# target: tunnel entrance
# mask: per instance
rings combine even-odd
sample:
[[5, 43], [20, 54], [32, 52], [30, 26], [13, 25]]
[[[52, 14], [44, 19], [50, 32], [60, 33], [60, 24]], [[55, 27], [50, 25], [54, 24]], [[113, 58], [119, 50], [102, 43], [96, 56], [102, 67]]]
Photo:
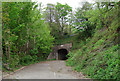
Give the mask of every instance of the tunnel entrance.
[[59, 50], [58, 51], [58, 60], [66, 60], [67, 59], [66, 54], [67, 56], [68, 52], [66, 49], [61, 49]]

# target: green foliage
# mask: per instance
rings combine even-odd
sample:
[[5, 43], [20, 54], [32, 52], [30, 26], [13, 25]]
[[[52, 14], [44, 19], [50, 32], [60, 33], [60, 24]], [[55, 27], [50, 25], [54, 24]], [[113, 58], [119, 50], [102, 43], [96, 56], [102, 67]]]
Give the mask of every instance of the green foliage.
[[22, 65], [25, 65], [31, 62], [32, 58], [30, 55], [25, 55], [22, 59], [21, 61]]
[[[111, 9], [108, 9], [107, 8], [106, 4], [107, 5], [108, 3], [100, 3], [102, 4], [104, 5], [104, 6], [105, 7], [96, 7], [93, 11], [93, 9], [86, 11], [85, 11], [87, 15], [85, 16], [88, 17], [89, 24], [94, 25], [95, 25], [95, 29], [93, 34], [92, 37], [88, 38], [86, 37], [84, 38], [86, 39], [78, 41], [80, 42], [79, 45], [82, 48], [80, 48], [76, 50], [72, 50], [68, 55], [67, 65], [72, 66], [74, 69], [75, 70], [79, 72], [81, 71], [83, 74], [87, 75], [87, 77], [95, 79], [100, 79], [100, 81], [102, 81], [102, 79], [112, 79], [118, 81], [120, 80], [119, 74], [120, 70], [119, 71], [120, 58], [118, 55], [118, 51], [119, 49], [117, 37], [118, 35], [118, 31], [117, 31], [119, 27], [118, 28], [118, 23], [116, 19], [118, 19], [118, 17], [114, 11], [118, 12], [117, 11], [117, 7], [116, 3], [113, 3], [115, 5]], [[112, 7], [109, 5], [109, 7], [109, 8]], [[83, 37], [88, 35], [83, 34], [85, 35]], [[81, 36], [79, 39], [82, 38]], [[79, 11], [80, 13], [82, 12], [80, 11]], [[82, 33], [83, 32], [79, 33], [82, 34]], [[109, 3], [110, 4], [113, 4], [111, 3]], [[84, 42], [81, 42], [82, 41]]]
[[34, 48], [35, 49], [30, 50], [31, 54], [38, 54], [38, 52], [39, 54], [38, 49]]
[[[57, 3], [57, 5], [49, 4], [49, 6], [51, 6], [46, 8], [46, 13], [41, 13], [42, 11], [41, 4], [37, 4], [32, 2], [13, 2], [7, 3], [9, 2], [4, 2], [2, 6], [3, 6], [3, 13], [2, 17], [3, 33], [2, 43], [3, 49], [3, 68], [9, 70], [14, 70], [19, 67], [25, 65], [27, 65], [35, 63], [46, 60], [46, 59], [48, 55], [51, 51], [51, 47], [54, 45], [53, 40], [57, 46], [59, 44], [71, 43], [73, 44], [72, 51], [66, 56], [68, 56], [67, 65], [73, 66], [75, 70], [80, 71], [81, 71], [89, 77], [91, 78], [100, 79], [116, 79], [116, 81], [120, 79], [119, 75], [120, 69], [119, 71], [120, 58], [117, 53], [118, 53], [119, 48], [117, 38], [119, 30], [118, 23], [119, 16], [118, 18], [119, 2], [104, 2], [98, 3], [97, 1], [96, 5], [91, 4], [87, 2], [83, 3], [82, 7], [77, 9], [74, 15], [72, 12], [72, 8], [69, 5], [65, 4]], [[37, 9], [38, 6], [40, 6], [40, 9]], [[54, 40], [53, 36], [54, 38], [55, 36], [55, 42]], [[73, 34], [73, 36], [69, 35]]]
[[97, 20], [95, 19], [92, 23], [90, 20], [92, 19], [90, 19], [92, 14], [92, 16], [95, 14], [93, 9], [92, 8], [92, 4], [91, 4], [87, 2], [86, 2], [82, 4], [84, 5], [80, 8], [77, 8], [77, 9], [74, 15], [75, 15], [74, 18], [73, 22], [74, 20], [73, 25], [74, 25], [73, 28], [76, 33], [79, 33], [79, 38], [83, 39], [84, 40], [87, 38], [92, 37], [93, 33], [94, 33], [94, 29], [96, 28], [94, 23], [93, 22]]
[[72, 11], [72, 8], [67, 4], [64, 5], [60, 3], [57, 3], [56, 8], [56, 9], [58, 12], [58, 14], [60, 18], [64, 17], [68, 15], [68, 13]]
[[[101, 40], [99, 41], [98, 39], [98, 43], [97, 41], [95, 45], [94, 44], [95, 49], [91, 48], [93, 47], [92, 43], [90, 46], [88, 42], [84, 47], [84, 43], [82, 46], [83, 46], [81, 49], [71, 52], [68, 54], [69, 58], [67, 61], [67, 65], [73, 66], [76, 71], [81, 71], [85, 74], [87, 74], [90, 78], [99, 79], [119, 79], [119, 71], [118, 73], [119, 69], [118, 70], [119, 66], [119, 61], [120, 61], [118, 57], [118, 45], [113, 46], [115, 45], [111, 46], [113, 47], [108, 47], [104, 48], [104, 46], [102, 46], [103, 41]], [[90, 42], [90, 43], [94, 41], [94, 40]], [[100, 47], [102, 48], [99, 48]], [[107, 50], [104, 50], [105, 49]]]
[[46, 23], [45, 22], [44, 17], [37, 8], [39, 5], [33, 2], [13, 2], [7, 3], [9, 2], [4, 2], [2, 6], [3, 14], [3, 37], [2, 41], [3, 49], [3, 67], [6, 68], [8, 69], [6, 70], [13, 70], [18, 67], [22, 65], [26, 65], [30, 64], [43, 60], [45, 60], [47, 56], [51, 51], [51, 47], [53, 46], [53, 42], [54, 38], [50, 35], [50, 31], [51, 32], [48, 24]]
[[70, 17], [68, 17], [71, 13], [72, 12], [72, 8], [67, 4], [56, 3], [58, 4], [54, 5], [56, 4], [47, 4], [47, 7], [44, 9], [46, 9], [44, 13], [45, 19], [46, 17], [46, 22], [48, 23], [50, 27], [51, 33], [52, 36], [56, 38], [54, 39], [58, 39], [62, 38], [65, 33], [69, 34], [70, 32], [71, 34], [71, 28], [70, 30], [71, 26], [68, 24], [69, 20], [68, 18]]

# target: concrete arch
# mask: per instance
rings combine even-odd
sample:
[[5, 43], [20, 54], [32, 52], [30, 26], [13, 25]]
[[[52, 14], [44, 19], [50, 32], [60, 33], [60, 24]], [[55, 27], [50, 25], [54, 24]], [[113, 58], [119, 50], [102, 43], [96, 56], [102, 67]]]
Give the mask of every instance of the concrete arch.
[[66, 60], [67, 59], [66, 55], [67, 57], [68, 51], [67, 49], [59, 49], [58, 52], [58, 60]]
[[[52, 51], [49, 55], [47, 59], [54, 59], [61, 60], [65, 60], [66, 58], [65, 59], [66, 56], [69, 52], [72, 47], [72, 43], [68, 43], [70, 44], [58, 45], [52, 48]], [[61, 55], [62, 55], [62, 56], [61, 57]], [[64, 58], [63, 59], [63, 57], [64, 57]]]
[[68, 51], [69, 51], [69, 49], [64, 47], [60, 48], [59, 48], [56, 50], [64, 49]]

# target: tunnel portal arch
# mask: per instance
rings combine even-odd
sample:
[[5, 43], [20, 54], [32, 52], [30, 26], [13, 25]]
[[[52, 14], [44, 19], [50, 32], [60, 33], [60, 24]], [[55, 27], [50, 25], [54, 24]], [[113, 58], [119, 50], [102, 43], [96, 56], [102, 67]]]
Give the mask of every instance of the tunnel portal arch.
[[49, 54], [47, 59], [51, 59], [62, 60], [66, 60], [67, 59], [66, 55], [68, 54], [72, 47], [72, 43], [68, 43], [68, 44], [57, 45], [52, 48], [52, 52]]
[[59, 49], [58, 52], [58, 60], [66, 60], [67, 58], [68, 50], [66, 49]]

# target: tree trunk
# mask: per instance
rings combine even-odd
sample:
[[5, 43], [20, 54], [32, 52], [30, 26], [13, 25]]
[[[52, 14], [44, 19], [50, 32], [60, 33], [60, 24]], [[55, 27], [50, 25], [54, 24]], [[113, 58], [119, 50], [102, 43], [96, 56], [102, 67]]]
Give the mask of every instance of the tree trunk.
[[50, 27], [52, 27], [51, 23], [52, 25], [52, 20], [51, 17], [52, 19], [51, 12], [51, 8], [50, 11]]
[[[6, 58], [8, 59], [7, 51], [8, 51], [6, 43], [5, 32], [3, 31], [4, 32], [4, 37], [5, 49]], [[4, 27], [4, 23], [2, 23], [3, 30], [4, 30], [5, 30]]]
[[63, 36], [64, 31], [63, 33], [64, 27], [63, 23], [64, 25], [63, 20], [64, 18], [62, 16], [62, 24], [61, 28], [62, 36]]
[[34, 49], [35, 47], [35, 35], [34, 37]]
[[10, 60], [10, 45], [8, 45], [8, 50], [9, 56], [8, 56]]
[[7, 46], [5, 47], [6, 51], [6, 56], [8, 60], [7, 50]]
[[27, 44], [27, 48], [26, 53], [28, 53], [29, 47], [29, 27], [27, 30], [27, 37], [28, 35], [27, 39], [28, 37]]

